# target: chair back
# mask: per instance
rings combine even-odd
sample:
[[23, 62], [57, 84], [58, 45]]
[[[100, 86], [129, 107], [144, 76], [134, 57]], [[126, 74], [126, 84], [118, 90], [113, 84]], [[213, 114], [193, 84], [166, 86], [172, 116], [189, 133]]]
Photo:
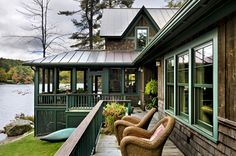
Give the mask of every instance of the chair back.
[[137, 125], [137, 127], [141, 127], [142, 128], [147, 129], [151, 121], [153, 116], [157, 110], [156, 108], [152, 108], [141, 120]]

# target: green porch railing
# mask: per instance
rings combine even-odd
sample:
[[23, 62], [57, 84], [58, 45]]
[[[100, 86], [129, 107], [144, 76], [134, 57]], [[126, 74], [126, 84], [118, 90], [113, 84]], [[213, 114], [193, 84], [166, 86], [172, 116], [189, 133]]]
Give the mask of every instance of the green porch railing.
[[121, 103], [123, 102], [124, 103], [130, 102], [130, 100], [127, 100], [129, 96], [135, 96], [133, 95], [112, 94], [89, 94], [85, 93], [87, 94], [67, 94], [66, 99], [66, 111], [86, 110], [91, 110], [99, 100], [112, 101], [118, 102]]
[[38, 96], [38, 100], [37, 105], [66, 105], [66, 94], [39, 94]]
[[72, 134], [60, 148], [56, 153], [55, 155], [58, 156], [88, 156], [93, 155], [99, 135], [100, 129], [102, 125], [102, 117], [103, 105], [104, 101], [100, 100], [93, 108], [85, 118], [76, 129]]

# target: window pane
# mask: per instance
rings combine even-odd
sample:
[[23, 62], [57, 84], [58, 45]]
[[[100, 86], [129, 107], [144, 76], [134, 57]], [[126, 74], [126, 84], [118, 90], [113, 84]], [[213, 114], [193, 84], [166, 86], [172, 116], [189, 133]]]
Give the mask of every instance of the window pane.
[[188, 103], [189, 95], [188, 83], [189, 81], [189, 71], [188, 73], [189, 67], [189, 56], [188, 54], [184, 54], [182, 55], [177, 56], [178, 63], [177, 70], [177, 101], [178, 99], [177, 104], [179, 107], [180, 111], [180, 115], [184, 115], [185, 116], [189, 114], [188, 107], [189, 109], [189, 101]]
[[209, 130], [212, 130], [213, 120], [213, 51], [212, 42], [210, 42], [200, 47], [194, 49], [195, 58], [194, 69], [194, 99], [196, 110], [196, 115], [197, 123], [203, 127]]
[[138, 30], [137, 28], [137, 32], [136, 36], [137, 34], [136, 43], [136, 48], [139, 49], [143, 49], [146, 45], [147, 44], [147, 40], [148, 36], [147, 37], [148, 30], [145, 28], [139, 28]]
[[205, 46], [199, 49], [195, 49], [195, 71], [196, 75], [195, 79], [195, 83], [202, 84], [212, 84], [213, 80], [213, 70], [212, 66], [213, 60], [213, 53], [212, 44]]
[[136, 70], [134, 69], [125, 69], [125, 93], [136, 93]]
[[213, 90], [212, 88], [200, 87], [195, 87], [195, 103], [197, 106], [198, 113], [198, 117], [197, 119], [208, 124], [212, 125], [213, 123]]
[[121, 76], [122, 74], [121, 69], [110, 69], [109, 76], [109, 92], [118, 93], [116, 92], [120, 93], [121, 91], [121, 84], [122, 76]]
[[174, 109], [174, 59], [173, 57], [171, 58], [166, 60], [166, 73], [167, 71], [166, 78], [167, 81], [166, 86], [167, 84], [166, 89], [166, 99], [167, 109], [171, 110], [172, 112]]

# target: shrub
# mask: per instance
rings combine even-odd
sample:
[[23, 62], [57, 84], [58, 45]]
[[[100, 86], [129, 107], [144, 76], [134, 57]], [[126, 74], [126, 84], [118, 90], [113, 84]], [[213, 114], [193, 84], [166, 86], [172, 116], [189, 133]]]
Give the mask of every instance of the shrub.
[[145, 89], [145, 94], [152, 95], [156, 95], [157, 93], [157, 81], [155, 80], [151, 80], [146, 84]]
[[104, 133], [107, 134], [113, 134], [114, 132], [114, 123], [115, 121], [120, 119], [124, 116], [126, 111], [125, 106], [122, 105], [114, 102], [113, 103], [107, 104], [104, 109], [103, 112], [103, 114], [105, 118], [105, 128], [103, 130]]
[[15, 119], [19, 119], [28, 120], [32, 121], [34, 124], [34, 117], [32, 116], [26, 115], [23, 113], [19, 113], [21, 114], [16, 114], [15, 117]]

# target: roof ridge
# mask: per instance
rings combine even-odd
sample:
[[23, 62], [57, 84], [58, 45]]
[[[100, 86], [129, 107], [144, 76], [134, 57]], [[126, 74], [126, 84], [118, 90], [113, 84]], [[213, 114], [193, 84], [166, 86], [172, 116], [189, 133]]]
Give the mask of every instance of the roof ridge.
[[[140, 8], [105, 8], [102, 10], [127, 10], [138, 9], [142, 9], [142, 7]], [[148, 8], [144, 7], [147, 9], [168, 9], [173, 10], [177, 10], [180, 8], [172, 8], [164, 7], [152, 8]]]

